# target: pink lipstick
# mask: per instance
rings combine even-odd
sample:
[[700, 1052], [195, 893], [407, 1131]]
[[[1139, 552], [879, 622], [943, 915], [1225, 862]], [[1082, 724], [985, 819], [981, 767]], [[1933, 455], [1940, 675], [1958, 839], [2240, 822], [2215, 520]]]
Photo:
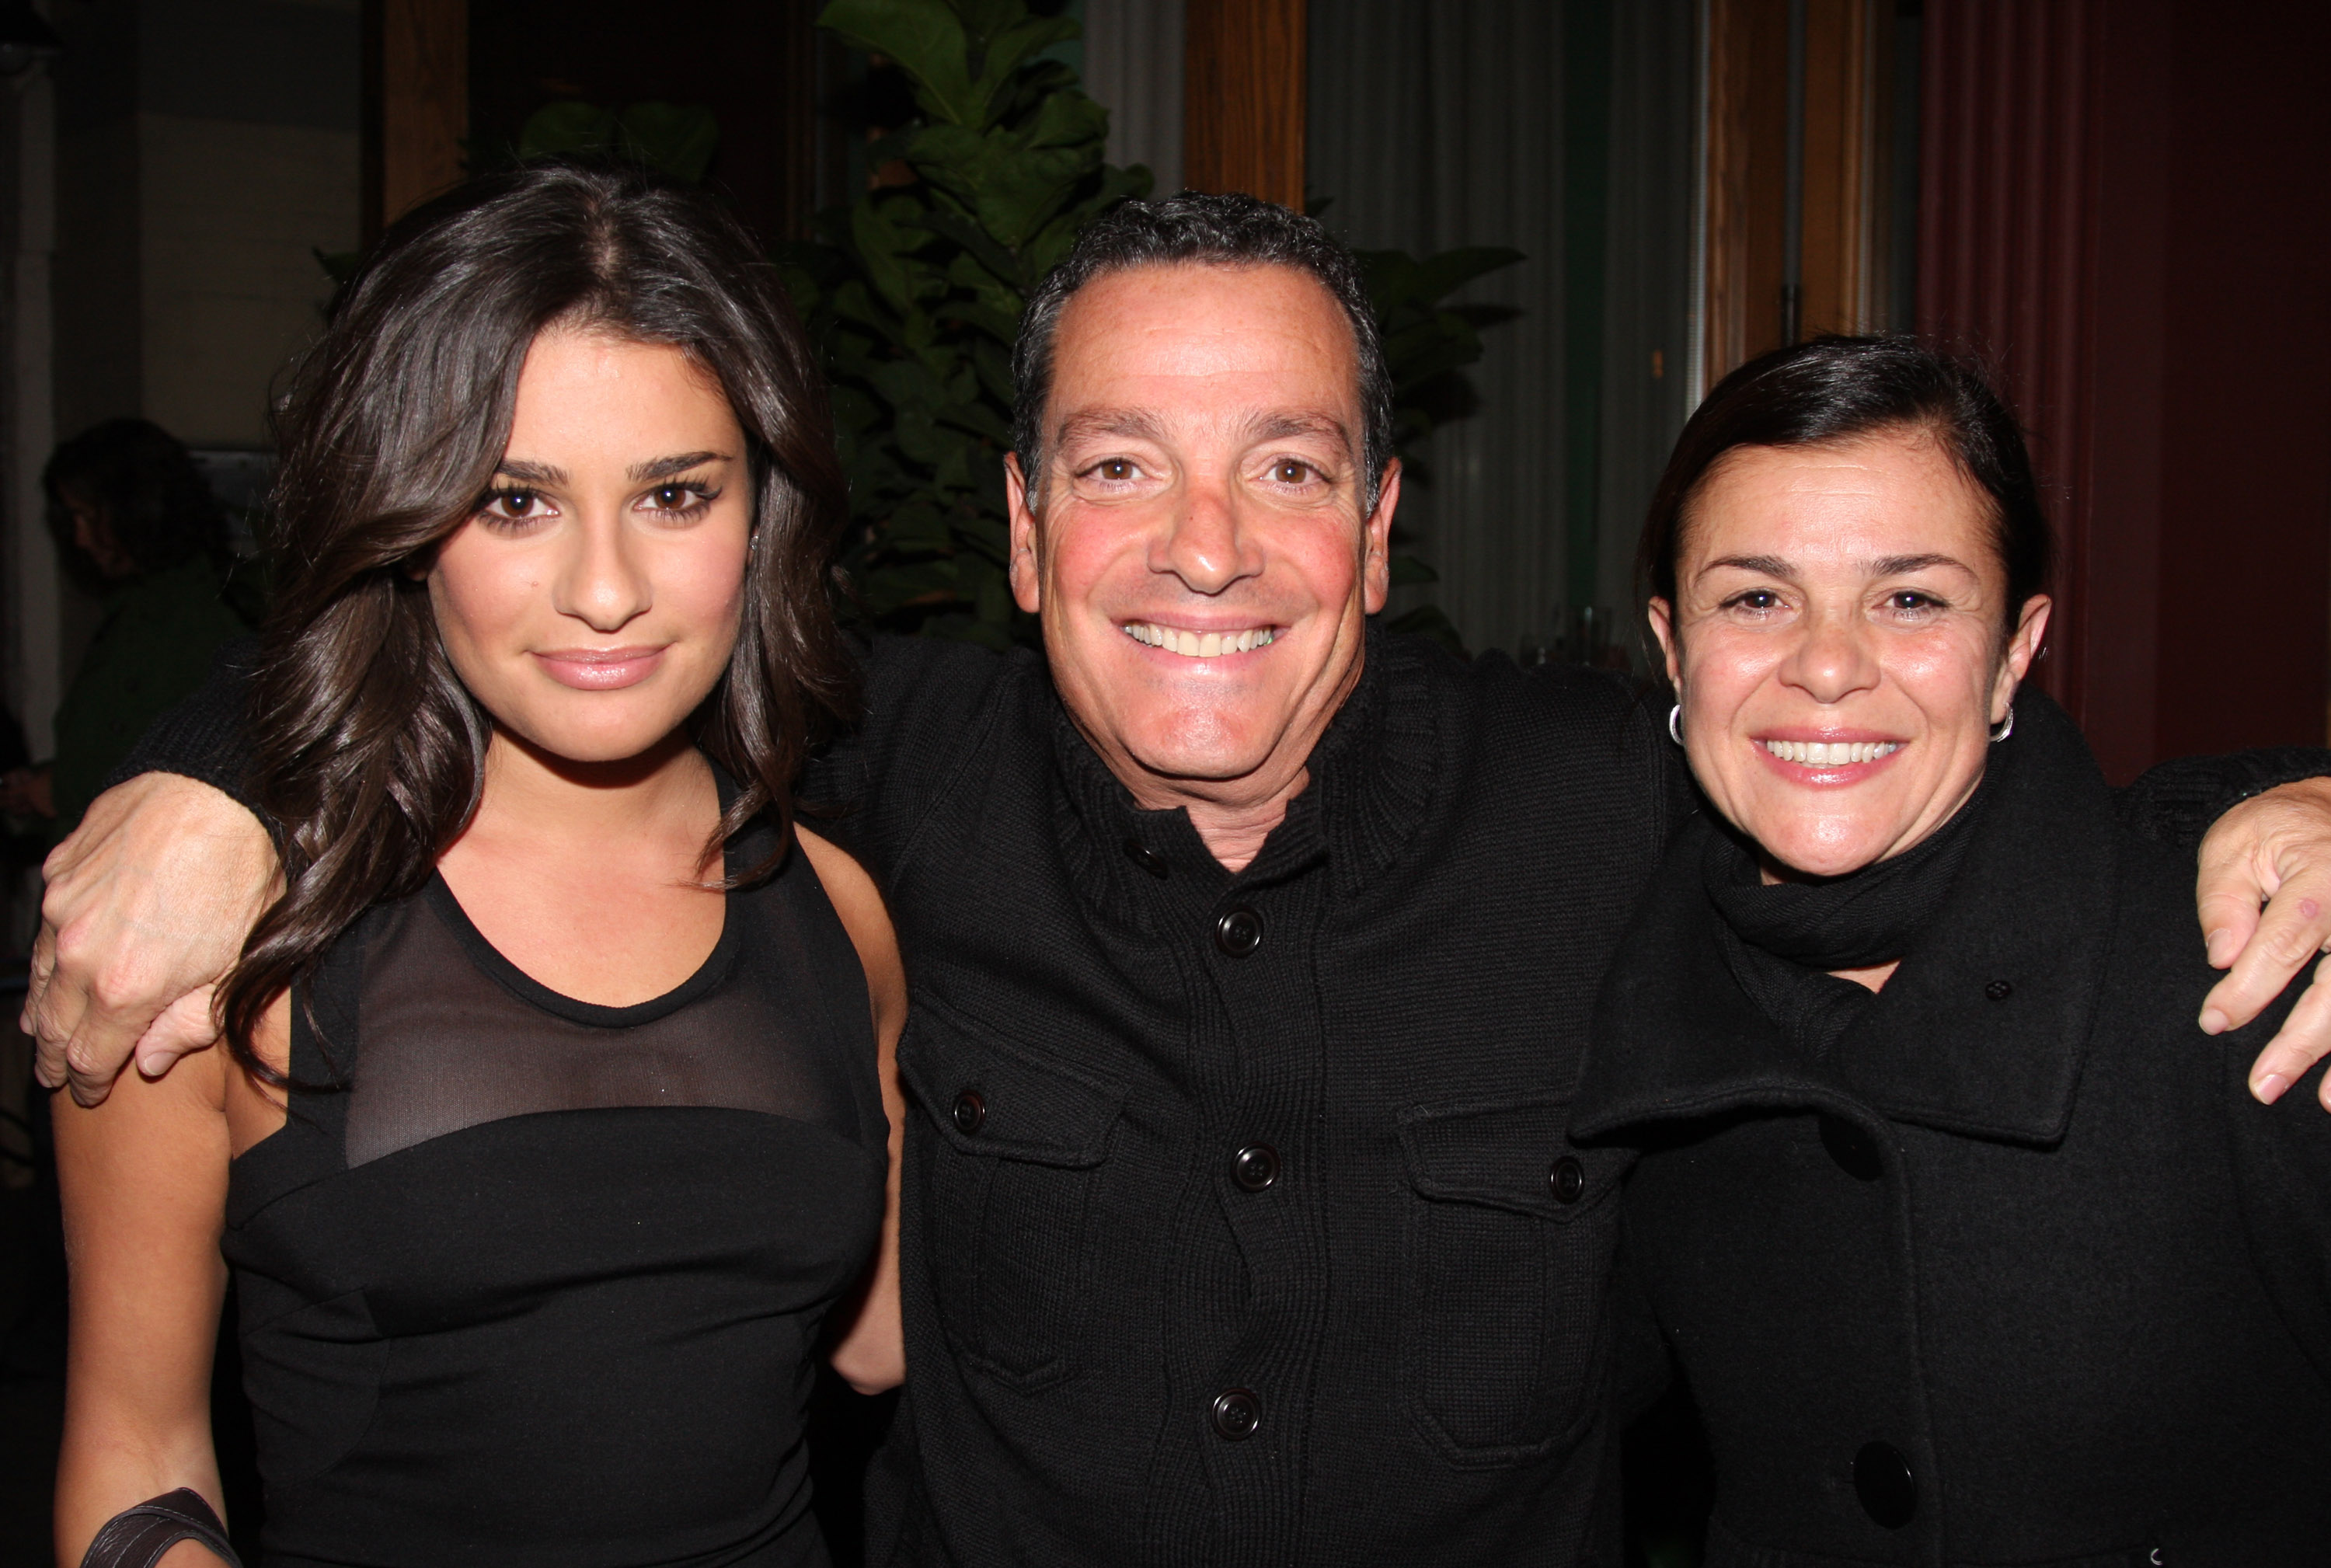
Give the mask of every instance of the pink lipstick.
[[545, 671], [562, 684], [581, 690], [604, 691], [627, 688], [647, 679], [660, 665], [666, 649], [662, 647], [626, 647], [612, 649], [561, 649], [533, 653]]

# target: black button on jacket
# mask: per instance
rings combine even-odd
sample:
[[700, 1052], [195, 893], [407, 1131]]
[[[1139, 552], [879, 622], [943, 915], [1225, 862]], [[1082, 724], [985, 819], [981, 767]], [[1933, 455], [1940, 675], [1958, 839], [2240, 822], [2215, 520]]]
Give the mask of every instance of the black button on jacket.
[[861, 854], [889, 895], [913, 991], [899, 1068], [910, 1098], [903, 1241], [909, 1382], [890, 1458], [923, 1484], [903, 1523], [902, 1561], [987, 1565], [1572, 1563], [1613, 1553], [1604, 1307], [1620, 1153], [1571, 1150], [1563, 1131], [1594, 986], [1657, 857], [1679, 777], [1657, 720], [1603, 676], [1527, 677], [1500, 660], [1468, 668], [1422, 645], [1375, 636], [1363, 681], [1311, 760], [1311, 781], [1250, 868], [1234, 878], [1213, 860], [1182, 812], [1139, 812], [1067, 719], [1039, 662], [921, 641], [876, 644], [864, 732], [810, 780], [854, 809], [818, 823]]
[[2043, 697], [2024, 693], [1955, 880], [1921, 941], [1823, 1056], [1771, 1024], [1735, 980], [1700, 867], [1713, 830], [1703, 819], [1685, 828], [1609, 980], [1575, 1126], [1643, 1150], [1625, 1194], [1626, 1254], [1709, 1424], [1719, 1487], [1710, 1563], [1787, 1568], [1856, 1563], [2178, 1564], [2254, 1568], [2331, 1561], [2331, 1126], [2307, 1082], [2263, 1108], [2245, 1090], [2247, 1069], [2300, 987], [2248, 1029], [2210, 1039], [2193, 1022], [2212, 982], [2194, 925], [2192, 863], [2117, 825], [2112, 801], [2069, 720]]

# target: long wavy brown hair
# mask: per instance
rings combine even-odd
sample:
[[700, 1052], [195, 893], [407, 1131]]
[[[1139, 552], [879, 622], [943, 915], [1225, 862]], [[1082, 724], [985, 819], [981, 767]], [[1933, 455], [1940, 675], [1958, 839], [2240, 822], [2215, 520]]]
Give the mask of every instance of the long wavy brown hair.
[[269, 529], [275, 594], [250, 698], [257, 801], [278, 826], [287, 889], [259, 922], [221, 993], [222, 1022], [234, 1057], [264, 1082], [282, 1083], [252, 1048], [266, 1007], [312, 971], [338, 937], [373, 903], [415, 894], [477, 809], [491, 722], [450, 666], [418, 567], [476, 512], [506, 449], [520, 366], [535, 337], [555, 323], [680, 348], [721, 386], [746, 436], [756, 504], [739, 636], [726, 673], [692, 720], [698, 745], [740, 785], [717, 832], [723, 842], [766, 813], [781, 826], [778, 851], [739, 880], [772, 874], [791, 840], [791, 790], [807, 750], [854, 706], [854, 666], [836, 626], [832, 593], [847, 500], [818, 363], [775, 274], [740, 224], [707, 197], [641, 171], [553, 162], [471, 182], [393, 224], [336, 297], [320, 339], [298, 365], [273, 419], [281, 455]]

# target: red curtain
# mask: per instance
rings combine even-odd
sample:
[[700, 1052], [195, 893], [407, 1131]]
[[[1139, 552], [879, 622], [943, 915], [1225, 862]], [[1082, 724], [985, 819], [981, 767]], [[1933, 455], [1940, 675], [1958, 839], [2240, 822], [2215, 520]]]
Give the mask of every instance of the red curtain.
[[2110, 775], [2124, 779], [2164, 755], [2323, 740], [2331, 614], [2331, 385], [2319, 368], [2331, 355], [2331, 100], [2315, 78], [2331, 48], [2331, 11], [2312, 0], [1928, 0], [1924, 9], [1918, 326], [1988, 357], [2028, 428], [2063, 543], [2056, 615], [2039, 679], [2079, 718]]

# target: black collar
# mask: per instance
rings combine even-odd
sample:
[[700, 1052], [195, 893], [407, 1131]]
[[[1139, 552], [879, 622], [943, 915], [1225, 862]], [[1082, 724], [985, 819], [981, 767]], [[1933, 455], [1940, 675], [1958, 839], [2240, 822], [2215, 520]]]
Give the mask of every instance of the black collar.
[[2116, 905], [2115, 818], [2109, 794], [2075, 726], [2049, 698], [2030, 688], [2018, 696], [2016, 733], [1993, 753], [1991, 797], [1952, 889], [1928, 933], [1823, 1064], [1808, 1060], [1749, 1002], [1724, 964], [1719, 919], [1706, 895], [1700, 866], [1714, 825], [1698, 817], [1678, 836], [1604, 984], [1573, 1124], [1577, 1136], [1606, 1135], [1645, 1123], [1706, 1117], [1742, 1109], [1867, 1105], [1891, 1119], [1965, 1135], [2044, 1146], [2060, 1139], [2067, 1125], [2110, 944]]
[[1432, 802], [1441, 750], [1427, 649], [1369, 624], [1360, 682], [1331, 721], [1308, 760], [1309, 783], [1250, 865], [1234, 877], [1213, 859], [1184, 810], [1142, 811], [1089, 745], [1055, 694], [1051, 700], [1052, 743], [1061, 785], [1058, 814], [1061, 847], [1078, 887], [1118, 917], [1141, 926], [1161, 879], [1206, 890], [1205, 896], [1287, 879], [1325, 859], [1337, 895], [1353, 896], [1393, 866]]

